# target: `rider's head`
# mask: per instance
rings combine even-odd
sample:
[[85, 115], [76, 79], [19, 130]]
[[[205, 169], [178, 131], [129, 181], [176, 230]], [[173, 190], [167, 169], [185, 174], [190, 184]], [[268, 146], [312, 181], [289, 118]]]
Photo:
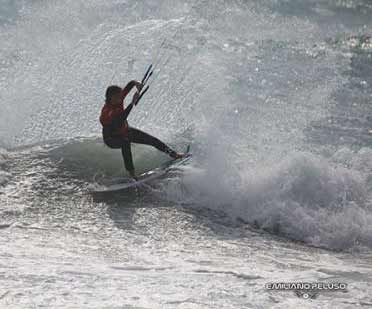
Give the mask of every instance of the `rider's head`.
[[120, 104], [122, 101], [122, 90], [119, 86], [113, 85], [111, 86], [109, 86], [106, 91], [105, 98], [106, 103], [116, 105]]

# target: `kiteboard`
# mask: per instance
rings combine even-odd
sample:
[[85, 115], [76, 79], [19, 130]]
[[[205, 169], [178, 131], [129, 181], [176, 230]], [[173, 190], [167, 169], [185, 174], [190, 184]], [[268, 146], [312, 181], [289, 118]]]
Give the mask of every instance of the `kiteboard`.
[[105, 184], [96, 184], [88, 190], [92, 193], [102, 193], [119, 191], [140, 186], [159, 178], [163, 177], [169, 172], [183, 165], [191, 159], [192, 155], [190, 152], [190, 147], [188, 146], [184, 156], [182, 158], [170, 160], [171, 161], [166, 162], [159, 167], [143, 173], [138, 176], [136, 180], [135, 179], [126, 177], [120, 178]]

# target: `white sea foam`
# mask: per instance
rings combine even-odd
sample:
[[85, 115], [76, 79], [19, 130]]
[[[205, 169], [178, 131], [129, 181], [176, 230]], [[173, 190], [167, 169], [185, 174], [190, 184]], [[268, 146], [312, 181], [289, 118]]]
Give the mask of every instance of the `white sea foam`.
[[[182, 183], [183, 189], [175, 190], [175, 183], [169, 188], [168, 194], [171, 199], [180, 201], [184, 199], [198, 206], [223, 211], [233, 217], [241, 219], [255, 226], [286, 237], [308, 243], [312, 245], [344, 250], [362, 246], [372, 247], [372, 216], [370, 198], [367, 188], [366, 178], [362, 172], [334, 164], [329, 160], [306, 153], [294, 153], [277, 164], [269, 166], [259, 166], [254, 169], [243, 168], [234, 175], [227, 170], [223, 171], [219, 159], [210, 161], [217, 165], [210, 164], [203, 170], [187, 169]], [[356, 164], [358, 160], [354, 157], [352, 161]], [[363, 151], [360, 155], [365, 159]]]

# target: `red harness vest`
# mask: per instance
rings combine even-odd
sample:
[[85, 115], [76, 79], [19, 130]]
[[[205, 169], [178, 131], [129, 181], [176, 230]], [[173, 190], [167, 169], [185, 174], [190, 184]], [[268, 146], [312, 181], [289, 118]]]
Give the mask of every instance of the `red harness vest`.
[[114, 105], [106, 103], [105, 104], [104, 106], [103, 106], [99, 120], [103, 127], [104, 131], [108, 132], [107, 134], [114, 136], [117, 135], [123, 136], [127, 136], [128, 130], [128, 123], [127, 121], [123, 121], [119, 126], [115, 128], [111, 128], [112, 123], [114, 118], [118, 116], [122, 113], [124, 112], [124, 105], [122, 104], [118, 105]]
[[117, 117], [124, 112], [124, 99], [129, 93], [126, 87], [122, 91], [122, 103], [119, 105], [114, 105], [105, 103], [101, 111], [100, 119], [99, 120], [103, 127], [103, 133], [104, 137], [127, 136], [128, 132], [128, 123], [126, 120], [119, 123], [119, 125], [113, 125], [113, 120]]

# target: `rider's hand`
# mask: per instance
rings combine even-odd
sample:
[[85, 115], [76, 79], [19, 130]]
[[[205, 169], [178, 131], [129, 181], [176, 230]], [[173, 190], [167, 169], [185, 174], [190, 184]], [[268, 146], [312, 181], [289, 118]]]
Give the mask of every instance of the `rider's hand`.
[[135, 85], [137, 88], [139, 93], [142, 89], [143, 87], [143, 84], [140, 82], [136, 81]]

